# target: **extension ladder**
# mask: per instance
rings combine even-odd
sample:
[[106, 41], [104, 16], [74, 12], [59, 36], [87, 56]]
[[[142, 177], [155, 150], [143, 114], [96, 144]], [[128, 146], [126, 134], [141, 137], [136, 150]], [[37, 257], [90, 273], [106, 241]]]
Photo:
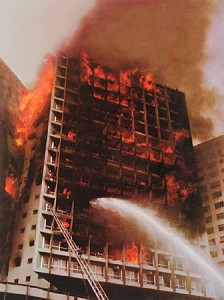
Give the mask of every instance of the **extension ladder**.
[[57, 224], [73, 254], [74, 254], [77, 261], [82, 271], [91, 287], [95, 294], [98, 300], [109, 300], [109, 299], [94, 274], [90, 267], [86, 261], [86, 260], [81, 258], [79, 254], [79, 249], [78, 247], [73, 240], [72, 237], [68, 231], [63, 225], [63, 224], [58, 215], [53, 209], [52, 205], [49, 203], [47, 203], [48, 209], [52, 212], [54, 219]]

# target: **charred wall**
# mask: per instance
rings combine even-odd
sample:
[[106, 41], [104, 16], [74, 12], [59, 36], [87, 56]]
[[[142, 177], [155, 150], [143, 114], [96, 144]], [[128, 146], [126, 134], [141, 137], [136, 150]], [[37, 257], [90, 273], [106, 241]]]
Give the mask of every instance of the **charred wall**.
[[26, 90], [22, 84], [15, 75], [1, 59], [0, 61], [0, 140], [0, 196], [1, 194], [0, 209], [1, 213], [0, 220], [1, 225], [0, 236], [0, 246], [1, 252], [0, 256], [1, 266], [1, 273], [4, 273], [3, 262], [8, 260], [10, 240], [9, 236], [13, 228], [12, 220], [14, 219], [16, 195], [18, 190], [18, 184], [21, 173], [23, 161], [23, 149], [17, 147], [14, 137], [15, 127], [18, 120], [18, 106], [20, 98]]
[[[128, 72], [119, 71], [97, 64], [82, 53], [81, 57], [58, 57], [52, 99], [47, 146], [46, 172], [44, 176], [44, 200], [49, 201], [62, 216], [66, 225], [84, 252], [88, 249], [94, 253], [104, 253], [106, 244], [110, 233], [102, 233], [102, 227], [106, 228], [106, 223], [99, 224], [99, 219], [94, 221], [89, 208], [90, 199], [102, 196], [127, 197], [151, 207], [157, 209], [161, 217], [169, 218], [171, 222], [186, 229], [195, 228], [198, 218], [200, 204], [197, 199], [197, 188], [194, 177], [193, 149], [184, 93], [180, 92], [154, 82], [153, 78], [148, 74], [144, 76], [135, 70]], [[52, 227], [52, 217], [44, 216], [46, 225]], [[61, 237], [55, 232], [52, 238], [56, 243], [60, 243]], [[131, 236], [127, 243], [132, 244]]]

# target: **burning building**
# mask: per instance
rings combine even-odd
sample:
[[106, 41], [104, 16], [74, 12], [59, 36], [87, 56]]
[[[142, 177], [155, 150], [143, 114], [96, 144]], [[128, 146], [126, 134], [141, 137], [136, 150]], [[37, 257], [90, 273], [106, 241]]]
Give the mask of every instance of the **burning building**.
[[143, 75], [138, 73], [137, 69], [126, 72], [117, 71], [91, 61], [84, 52], [80, 57], [72, 57], [58, 56], [55, 66], [55, 73], [50, 108], [46, 105], [44, 111], [34, 125], [34, 130], [29, 136], [27, 144], [21, 183], [20, 205], [16, 220], [17, 224], [14, 234], [14, 247], [12, 251], [6, 288], [11, 298], [16, 291], [34, 297], [36, 287], [41, 288], [39, 297], [45, 299], [68, 299], [69, 295], [88, 297], [88, 287], [85, 283], [81, 269], [57, 225], [49, 208], [49, 203], [61, 219], [64, 227], [68, 230], [78, 246], [81, 257], [87, 262], [108, 295], [110, 299], [181, 299], [210, 299], [202, 276], [196, 275], [192, 267], [184, 261], [183, 254], [172, 254], [158, 245], [155, 237], [150, 244], [140, 239], [134, 234], [124, 235], [118, 225], [93, 217], [89, 202], [94, 198], [111, 196], [115, 197], [132, 198], [154, 208], [162, 217], [166, 217], [175, 225], [181, 225], [185, 233], [190, 232], [190, 225], [198, 222], [197, 215], [200, 204], [197, 197], [192, 160], [193, 149], [187, 111], [184, 94], [178, 91], [155, 83], [151, 74]]
[[17, 109], [19, 101], [22, 96], [26, 91], [26, 89], [15, 75], [1, 59], [0, 62], [0, 140], [0, 212], [1, 210], [0, 219], [0, 279], [7, 273], [7, 266], [9, 258], [10, 245], [14, 222], [14, 218], [16, 207], [16, 201], [18, 189], [18, 184], [22, 168], [24, 151], [17, 146], [14, 135], [16, 123], [18, 119], [18, 111]]

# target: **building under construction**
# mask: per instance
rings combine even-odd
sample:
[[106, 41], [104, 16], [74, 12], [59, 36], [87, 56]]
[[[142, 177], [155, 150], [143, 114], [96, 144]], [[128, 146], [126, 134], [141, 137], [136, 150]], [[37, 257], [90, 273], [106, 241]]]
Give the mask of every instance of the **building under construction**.
[[180, 92], [155, 83], [149, 73], [145, 76], [135, 71], [123, 72], [99, 65], [83, 54], [78, 58], [59, 56], [56, 62], [54, 83], [50, 107], [34, 124], [34, 131], [30, 136], [27, 144], [20, 190], [20, 206], [18, 210], [7, 283], [0, 288], [6, 299], [12, 299], [15, 294], [29, 295], [30, 299], [35, 299], [36, 288], [39, 288], [39, 299], [69, 299], [75, 297], [95, 297], [89, 286], [83, 279], [83, 272], [53, 216], [50, 205], [58, 216], [78, 247], [81, 258], [86, 261], [110, 299], [210, 299], [203, 276], [196, 274], [194, 267], [185, 260], [182, 253], [177, 253], [172, 249], [161, 248], [155, 237], [151, 242], [144, 241], [144, 236], [124, 233], [119, 225], [96, 217], [91, 210], [90, 201], [95, 198], [108, 196], [128, 198], [145, 203], [159, 212], [160, 216], [168, 218], [174, 225], [181, 225], [184, 232], [190, 236], [191, 228], [198, 222], [197, 215], [200, 207], [196, 192], [192, 157], [193, 149], [184, 94]]

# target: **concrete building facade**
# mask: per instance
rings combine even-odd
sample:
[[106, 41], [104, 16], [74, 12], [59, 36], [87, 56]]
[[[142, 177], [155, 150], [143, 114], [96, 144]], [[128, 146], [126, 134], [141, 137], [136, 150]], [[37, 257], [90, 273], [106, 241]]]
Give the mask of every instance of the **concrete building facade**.
[[201, 197], [203, 205], [204, 216], [210, 251], [210, 255], [214, 262], [224, 267], [224, 135], [195, 146], [195, 153]]
[[87, 262], [108, 295], [110, 299], [211, 299], [202, 274], [195, 274], [194, 266], [184, 259], [183, 254], [171, 248], [166, 249], [159, 246], [156, 237], [148, 242], [133, 234], [125, 235], [119, 226], [94, 218], [91, 211], [90, 202], [93, 198], [110, 196], [136, 199], [144, 202], [159, 212], [160, 216], [169, 220], [172, 224], [182, 226], [185, 235], [198, 221], [191, 216], [197, 215], [200, 204], [197, 200], [195, 185], [195, 172], [192, 163], [193, 148], [184, 94], [178, 91], [155, 83], [152, 79], [133, 72], [121, 72], [99, 65], [83, 54], [80, 58], [58, 56], [55, 68], [55, 78], [50, 106], [35, 122], [33, 132], [29, 137], [27, 144], [20, 190], [20, 204], [17, 214], [7, 284], [1, 287], [2, 295], [7, 299], [12, 299], [17, 292], [35, 298], [36, 287], [41, 289], [39, 299], [71, 299], [68, 297], [95, 297], [84, 280], [82, 272], [54, 220], [48, 204], [52, 205], [80, 249], [80, 254]]
[[4, 62], [0, 58], [0, 225], [0, 280], [7, 274], [7, 269], [9, 258], [12, 233], [14, 226], [14, 222], [16, 210], [16, 201], [18, 194], [19, 182], [23, 164], [23, 157], [24, 153], [23, 149], [20, 149], [16, 143], [14, 136], [16, 124], [18, 117], [18, 107], [20, 99], [26, 91], [26, 89], [20, 81]]

